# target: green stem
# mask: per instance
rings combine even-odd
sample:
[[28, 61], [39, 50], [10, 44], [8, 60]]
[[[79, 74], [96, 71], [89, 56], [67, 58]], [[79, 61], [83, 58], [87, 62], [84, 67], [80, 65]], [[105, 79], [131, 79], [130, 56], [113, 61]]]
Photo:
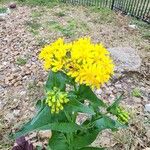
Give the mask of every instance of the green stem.
[[[67, 139], [69, 146], [69, 150], [73, 150], [75, 148], [72, 147], [73, 143], [72, 145], [73, 141], [73, 133], [67, 133]], [[69, 122], [73, 122], [73, 121], [68, 112], [64, 111], [65, 115], [66, 115], [67, 119]]]
[[72, 119], [72, 120], [75, 124], [76, 118], [78, 113], [76, 112], [74, 112]]
[[66, 116], [68, 121], [71, 122], [72, 122], [72, 120], [69, 114], [69, 113], [64, 110], [64, 112]]
[[77, 89], [75, 81], [74, 84], [73, 84], [75, 92], [77, 92]]

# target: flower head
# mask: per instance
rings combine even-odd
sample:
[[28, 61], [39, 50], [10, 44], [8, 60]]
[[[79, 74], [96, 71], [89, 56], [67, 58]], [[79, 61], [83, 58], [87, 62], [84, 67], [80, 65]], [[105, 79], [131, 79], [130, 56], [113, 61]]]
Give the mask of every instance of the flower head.
[[55, 72], [60, 71], [62, 71], [68, 75], [75, 79], [75, 81], [81, 84], [84, 84], [93, 88], [98, 88], [103, 84], [108, 81], [113, 73], [114, 69], [114, 65], [112, 60], [109, 55], [109, 52], [104, 47], [102, 44], [93, 44], [90, 39], [91, 38], [84, 37], [86, 38], [81, 38], [76, 41], [69, 43], [65, 44], [63, 39], [59, 39], [55, 42], [50, 45], [49, 45], [42, 49], [41, 54], [40, 52], [39, 58], [44, 60], [44, 67], [46, 70], [50, 69]]
[[65, 92], [61, 92], [58, 88], [54, 87], [53, 90], [47, 92], [47, 94], [46, 103], [47, 103], [50, 108], [51, 106], [51, 113], [59, 113], [61, 109], [62, 111], [63, 109], [63, 105], [69, 101], [69, 99], [67, 97], [67, 93]]

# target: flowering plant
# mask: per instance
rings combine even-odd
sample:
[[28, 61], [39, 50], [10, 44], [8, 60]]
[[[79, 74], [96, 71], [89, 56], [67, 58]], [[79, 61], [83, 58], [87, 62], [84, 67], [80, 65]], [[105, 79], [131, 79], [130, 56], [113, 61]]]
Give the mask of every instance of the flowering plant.
[[[94, 94], [93, 90], [98, 88], [109, 80], [114, 70], [114, 65], [112, 60], [109, 55], [109, 53], [102, 44], [93, 44], [89, 38], [81, 38], [76, 41], [69, 43], [65, 43], [63, 39], [59, 39], [55, 42], [49, 45], [45, 46], [39, 54], [39, 58], [43, 60], [45, 69], [50, 70], [49, 75], [47, 81], [45, 85], [45, 97], [37, 102], [37, 107], [38, 111], [34, 118], [29, 122], [19, 131], [15, 135], [15, 137], [19, 137], [32, 131], [47, 130], [52, 130], [52, 137], [49, 141], [47, 149], [54, 150], [86, 150], [101, 149], [88, 146], [96, 139], [98, 133], [105, 129], [116, 130], [120, 127], [124, 127], [128, 122], [129, 117], [127, 112], [124, 111], [119, 105], [122, 95], [115, 100], [113, 104], [109, 105], [105, 103]], [[82, 114], [84, 114], [84, 118], [80, 119], [83, 121], [78, 121]]]

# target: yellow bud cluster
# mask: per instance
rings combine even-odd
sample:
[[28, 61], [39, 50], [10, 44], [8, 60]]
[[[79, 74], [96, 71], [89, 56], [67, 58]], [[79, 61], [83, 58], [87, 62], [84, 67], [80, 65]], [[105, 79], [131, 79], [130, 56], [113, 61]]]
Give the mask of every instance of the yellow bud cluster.
[[67, 93], [65, 92], [61, 92], [58, 88], [54, 87], [53, 90], [47, 92], [47, 94], [46, 103], [47, 103], [50, 108], [51, 106], [51, 113], [59, 113], [61, 109], [62, 111], [64, 107], [62, 106], [70, 100], [67, 98]]
[[123, 108], [119, 107], [117, 109], [116, 107], [116, 112], [117, 110], [116, 115], [117, 117], [119, 122], [124, 123], [128, 123], [129, 119], [129, 115], [128, 112], [126, 112]]

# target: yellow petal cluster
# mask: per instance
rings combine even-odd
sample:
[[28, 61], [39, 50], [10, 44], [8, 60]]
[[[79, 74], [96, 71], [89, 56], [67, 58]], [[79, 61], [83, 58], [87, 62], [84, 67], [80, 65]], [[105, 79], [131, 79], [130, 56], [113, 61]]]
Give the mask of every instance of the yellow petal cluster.
[[60, 71], [62, 71], [73, 78], [74, 78], [77, 83], [84, 84], [93, 88], [98, 88], [103, 84], [108, 81], [113, 73], [114, 69], [114, 65], [112, 60], [109, 55], [109, 53], [105, 47], [101, 44], [94, 44], [92, 43], [90, 38], [86, 37], [82, 38], [81, 38], [76, 41], [68, 43], [65, 43], [63, 39], [59, 39], [55, 42], [50, 45], [48, 45], [44, 47], [39, 55], [39, 58], [44, 60], [44, 67], [46, 70], [50, 69], [55, 72]]
[[47, 94], [46, 103], [47, 103], [50, 108], [51, 106], [51, 113], [59, 113], [61, 109], [62, 111], [64, 107], [62, 106], [66, 103], [70, 101], [69, 100], [67, 97], [67, 93], [65, 92], [61, 92], [60, 89], [59, 89], [55, 87], [54, 86], [53, 90], [47, 92]]

